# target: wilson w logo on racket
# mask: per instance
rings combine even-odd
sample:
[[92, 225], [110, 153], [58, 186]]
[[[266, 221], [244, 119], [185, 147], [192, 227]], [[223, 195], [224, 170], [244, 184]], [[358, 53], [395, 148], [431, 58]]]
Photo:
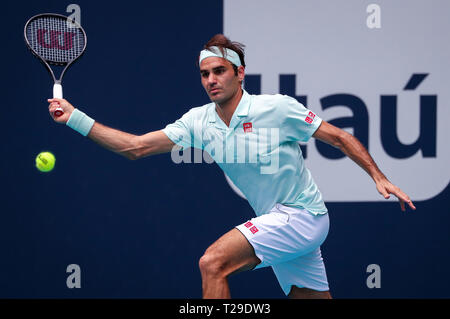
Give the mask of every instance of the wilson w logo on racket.
[[60, 31], [41, 29], [37, 29], [37, 36], [38, 42], [41, 47], [50, 49], [52, 48], [56, 48], [60, 50], [71, 50], [73, 47], [73, 37], [77, 34], [73, 32], [64, 32], [63, 37], [63, 44], [60, 43], [60, 40], [62, 32]]
[[[84, 53], [87, 43], [87, 37], [85, 32], [81, 26], [75, 21], [63, 15], [47, 13], [37, 15], [29, 19], [25, 25], [24, 30], [24, 36], [26, 44], [30, 50], [44, 65], [54, 81], [53, 94], [53, 98], [63, 98], [62, 87], [62, 78], [67, 69], [71, 65]], [[58, 79], [57, 79], [50, 65], [59, 66], [64, 67]], [[53, 114], [60, 117], [63, 113], [60, 107]]]

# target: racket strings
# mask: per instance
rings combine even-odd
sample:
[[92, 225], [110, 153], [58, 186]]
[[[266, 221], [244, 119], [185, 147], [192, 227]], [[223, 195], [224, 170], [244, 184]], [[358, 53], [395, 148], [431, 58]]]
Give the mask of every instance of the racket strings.
[[85, 37], [80, 28], [72, 27], [66, 19], [55, 17], [39, 17], [28, 24], [26, 32], [26, 35], [31, 47], [35, 52], [37, 54], [50, 63], [63, 65], [77, 58], [83, 52], [85, 45]]

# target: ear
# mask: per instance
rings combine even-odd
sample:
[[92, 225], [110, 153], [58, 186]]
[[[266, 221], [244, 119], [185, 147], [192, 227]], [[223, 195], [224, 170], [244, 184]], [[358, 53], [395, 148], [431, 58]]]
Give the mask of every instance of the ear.
[[243, 67], [242, 65], [238, 67], [238, 76], [240, 82], [241, 80], [241, 83], [244, 79], [245, 75], [245, 70], [244, 65]]

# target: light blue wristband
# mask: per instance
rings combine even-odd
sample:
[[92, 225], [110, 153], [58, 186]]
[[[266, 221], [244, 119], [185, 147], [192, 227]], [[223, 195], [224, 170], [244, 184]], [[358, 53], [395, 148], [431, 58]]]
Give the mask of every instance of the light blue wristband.
[[68, 126], [78, 132], [84, 136], [87, 136], [95, 122], [94, 120], [81, 111], [75, 108], [66, 124]]

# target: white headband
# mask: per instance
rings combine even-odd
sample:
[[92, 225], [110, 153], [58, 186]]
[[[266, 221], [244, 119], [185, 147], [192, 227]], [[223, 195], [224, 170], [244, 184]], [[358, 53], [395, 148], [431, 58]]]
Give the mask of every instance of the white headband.
[[199, 66], [201, 63], [203, 59], [210, 57], [218, 57], [227, 59], [227, 60], [238, 67], [242, 65], [241, 64], [239, 56], [236, 52], [232, 50], [227, 48], [222, 48], [225, 52], [225, 56], [223, 56], [220, 50], [217, 46], [213, 46], [206, 50], [206, 49], [201, 51], [200, 53], [199, 60]]

